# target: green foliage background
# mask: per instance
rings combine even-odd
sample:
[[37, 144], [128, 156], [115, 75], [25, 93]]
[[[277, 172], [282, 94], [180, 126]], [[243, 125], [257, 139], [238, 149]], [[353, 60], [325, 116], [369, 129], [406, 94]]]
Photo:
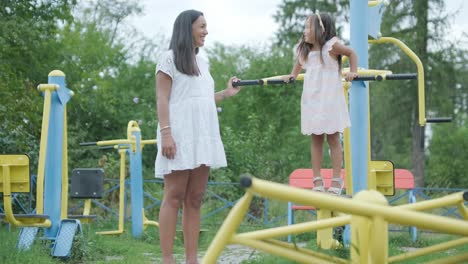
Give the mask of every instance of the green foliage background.
[[[70, 168], [106, 166], [107, 177], [117, 177], [118, 169], [108, 164], [119, 164], [116, 152], [80, 147], [80, 142], [125, 138], [127, 121], [134, 120], [139, 121], [144, 139], [154, 138], [157, 121], [155, 102], [154, 70], [159, 54], [168, 47], [167, 35], [148, 40], [129, 25], [128, 19], [142, 13], [139, 1], [88, 1], [80, 4], [73, 0], [36, 1], [32, 0], [10, 1], [0, 1], [0, 126], [0, 153], [29, 153], [33, 162], [33, 174], [36, 170], [42, 115], [43, 100], [36, 88], [38, 84], [47, 83], [47, 74], [54, 69], [60, 69], [66, 74], [67, 86], [76, 93], [68, 105], [69, 155]], [[451, 124], [432, 125], [426, 132], [426, 150], [418, 154], [415, 132], [416, 85], [415, 81], [372, 83], [371, 88], [372, 159], [392, 159], [398, 168], [415, 169], [421, 161], [427, 167], [422, 172], [422, 184], [445, 187], [468, 187], [466, 158], [468, 81], [466, 48], [461, 45], [467, 36], [458, 36], [450, 41], [440, 33], [450, 28], [450, 14], [428, 12], [430, 5], [444, 11], [444, 2], [439, 0], [390, 1], [382, 23], [382, 35], [401, 39], [418, 54], [422, 54], [426, 72], [426, 103], [428, 116], [448, 116], [454, 118]], [[258, 177], [285, 183], [289, 174], [296, 168], [310, 167], [310, 139], [300, 133], [300, 107], [301, 83], [290, 85], [245, 87], [239, 95], [221, 104], [222, 111], [219, 115], [222, 136], [230, 167], [212, 171], [212, 180], [237, 182], [241, 173], [249, 173]], [[293, 62], [292, 47], [300, 37], [305, 15], [317, 9], [332, 12], [337, 18], [339, 32], [343, 32], [343, 25], [349, 22], [349, 1], [312, 1], [297, 0], [282, 2], [274, 16], [275, 21], [281, 25], [271, 46], [230, 46], [219, 43], [206, 49], [217, 90], [223, 89], [229, 77], [234, 75], [244, 79], [253, 79], [290, 73]], [[388, 44], [370, 47], [370, 68], [389, 69], [396, 73], [415, 72], [415, 66], [403, 53]], [[156, 148], [148, 145], [144, 151], [145, 178], [152, 178]], [[330, 167], [329, 157], [325, 155], [324, 167]], [[418, 155], [423, 157], [422, 161], [415, 159]]]

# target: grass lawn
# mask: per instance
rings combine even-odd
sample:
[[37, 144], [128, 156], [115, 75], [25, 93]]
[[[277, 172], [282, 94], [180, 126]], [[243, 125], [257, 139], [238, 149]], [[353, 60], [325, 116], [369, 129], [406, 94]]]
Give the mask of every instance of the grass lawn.
[[[133, 239], [131, 232], [131, 226], [127, 224], [124, 235], [105, 236], [95, 235], [96, 231], [112, 230], [117, 226], [109, 223], [103, 224], [95, 223], [88, 225], [84, 225], [83, 236], [75, 241], [71, 258], [66, 261], [50, 257], [50, 242], [37, 240], [30, 251], [19, 251], [15, 248], [18, 236], [19, 229], [13, 228], [9, 229], [8, 225], [0, 225], [0, 263], [6, 264], [15, 263], [30, 264], [54, 263], [160, 263], [159, 239], [157, 229], [149, 226], [141, 239]], [[270, 264], [291, 264], [296, 262], [263, 253], [258, 250], [240, 247], [234, 247], [223, 251], [224, 258], [220, 259], [217, 263]], [[422, 233], [414, 244], [407, 233], [391, 233], [390, 235], [390, 255], [395, 255], [410, 250], [440, 243], [455, 238], [451, 236]], [[462, 252], [468, 253], [468, 244], [442, 253], [438, 253], [401, 263], [424, 263], [445, 256], [458, 254]], [[200, 242], [200, 256], [202, 257], [209, 245], [217, 230], [217, 226], [204, 226], [205, 231], [201, 233]], [[317, 250], [315, 243], [315, 234], [304, 234], [296, 237], [296, 241], [312, 249]], [[178, 232], [175, 244], [175, 252], [178, 263], [184, 263], [182, 234]], [[349, 249], [340, 249], [321, 252], [344, 258], [349, 258]], [[243, 227], [243, 229], [257, 229], [251, 227], [249, 228]], [[225, 257], [230, 254], [234, 254], [229, 258]], [[240, 254], [244, 260], [240, 260]]]

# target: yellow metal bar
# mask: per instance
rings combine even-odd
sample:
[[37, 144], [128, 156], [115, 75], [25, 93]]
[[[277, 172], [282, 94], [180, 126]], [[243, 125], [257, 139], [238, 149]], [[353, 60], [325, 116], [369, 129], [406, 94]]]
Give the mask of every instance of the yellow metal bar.
[[366, 264], [369, 263], [369, 244], [370, 236], [369, 231], [370, 223], [368, 218], [356, 215], [353, 215], [351, 222], [351, 243], [350, 250], [351, 262], [354, 263]]
[[[352, 168], [351, 156], [350, 129], [349, 127], [344, 130], [343, 137], [343, 148], [344, 158], [343, 156], [344, 161], [346, 189], [346, 194], [352, 196], [353, 192]], [[349, 88], [351, 87], [351, 83], [349, 82], [343, 82], [345, 98], [346, 105], [349, 105]]]
[[[385, 76], [389, 74], [392, 74], [392, 71], [386, 70], [369, 69], [365, 69], [359, 68], [357, 72], [358, 75], [378, 75]], [[298, 74], [295, 80], [299, 81], [303, 81], [304, 79], [305, 74], [303, 73], [299, 74]], [[278, 79], [284, 77], [284, 75], [278, 75], [280, 76], [275, 76], [263, 79], [263, 80], [274, 79]], [[350, 70], [349, 67], [341, 69], [343, 70], [341, 74], [343, 75]]]
[[40, 148], [39, 152], [38, 169], [36, 189], [36, 214], [43, 214], [43, 202], [45, 167], [47, 148], [48, 130], [50, 117], [51, 101], [51, 90], [59, 88], [57, 85], [45, 85], [43, 84], [38, 86], [38, 90], [44, 91], [44, 99], [43, 116], [41, 132]]
[[159, 223], [155, 221], [150, 220], [146, 217], [145, 213], [144, 208], [142, 208], [143, 220], [143, 225], [145, 230], [147, 227], [148, 226], [154, 226], [159, 227]]
[[108, 235], [121, 234], [124, 232], [124, 210], [125, 204], [124, 206], [125, 190], [125, 184], [126, 162], [126, 150], [124, 149], [119, 149], [120, 159], [120, 178], [119, 182], [120, 186], [119, 193], [119, 213], [118, 228], [117, 230], [96, 232], [96, 234], [104, 235]]
[[135, 153], [136, 151], [136, 139], [134, 135], [133, 136], [133, 132], [140, 132], [140, 129], [137, 122], [133, 120], [130, 120], [127, 127], [127, 139], [132, 142], [131, 147], [132, 153]]
[[326, 260], [328, 259], [332, 261], [334, 262], [332, 263], [343, 263], [341, 264], [349, 263], [349, 261], [341, 258], [328, 255], [304, 248], [298, 247], [296, 245], [281, 241], [272, 239], [264, 240], [264, 241], [271, 244], [276, 245], [292, 250], [294, 250], [294, 253], [298, 251], [299, 252], [312, 256]]
[[452, 264], [467, 263], [468, 261], [468, 253], [461, 253], [463, 254], [448, 257], [435, 260], [427, 263], [428, 264]]
[[458, 204], [459, 211], [462, 216], [465, 220], [468, 220], [468, 209], [464, 204], [464, 202], [462, 202]]
[[[333, 236], [333, 231], [332, 227], [326, 227], [328, 228], [324, 228], [317, 230], [317, 234], [316, 241], [318, 247], [322, 249], [335, 249], [339, 247], [339, 242], [334, 239]], [[331, 219], [332, 217], [332, 211], [329, 209], [321, 208], [317, 210], [317, 221], [323, 221], [327, 219]]]
[[47, 92], [47, 91], [51, 92], [59, 89], [59, 85], [55, 84], [42, 84], [38, 85], [37, 89], [42, 92]]
[[61, 201], [62, 205], [61, 206], [61, 219], [65, 219], [68, 218], [68, 162], [68, 149], [67, 120], [67, 109], [65, 104], [64, 107], [63, 130], [62, 156], [62, 180]]
[[345, 213], [371, 217], [379, 216], [383, 217], [386, 221], [403, 225], [413, 226], [451, 234], [463, 235], [468, 236], [468, 222], [456, 219], [452, 219], [445, 217], [412, 211], [396, 207], [383, 206], [345, 198], [332, 196], [325, 194], [288, 186], [255, 178], [252, 178], [252, 185], [248, 189], [249, 192], [255, 193], [260, 196], [274, 198], [284, 201], [290, 201], [298, 204], [309, 205], [321, 208], [331, 208], [336, 211], [340, 211]]
[[91, 199], [85, 199], [83, 213], [84, 216], [88, 216], [90, 215], [91, 205]]
[[[336, 263], [330, 256], [328, 259], [320, 258], [306, 254], [297, 250], [290, 249], [280, 246], [257, 240], [244, 238], [240, 238], [236, 236], [232, 238], [232, 243], [245, 245], [246, 246], [262, 250], [262, 251], [267, 252], [274, 255], [284, 257], [293, 260], [297, 262], [306, 264], [315, 263]], [[214, 261], [212, 262], [202, 262], [205, 263], [217, 263]], [[341, 263], [346, 263], [345, 261]], [[333, 259], [337, 259], [336, 257]]]
[[444, 251], [461, 245], [468, 244], [468, 237], [464, 238], [462, 238], [442, 243], [427, 247], [419, 249], [415, 251], [393, 256], [388, 259], [388, 263], [393, 263], [414, 258], [433, 253]]
[[[377, 178], [375, 171], [371, 171], [371, 121], [370, 112], [371, 114], [370, 105], [370, 95], [368, 96], [367, 109], [367, 115], [368, 113], [367, 120], [368, 123], [367, 128], [367, 136], [367, 166], [368, 173], [367, 182], [367, 189], [370, 190], [376, 190], [377, 188], [377, 181], [376, 176]], [[368, 87], [371, 84], [367, 83]]]
[[372, 227], [370, 237], [371, 238], [370, 243], [371, 263], [388, 263], [388, 255], [389, 251], [388, 248], [388, 223], [381, 217], [375, 217], [371, 219]]
[[[392, 71], [386, 70], [368, 69], [358, 68], [357, 73], [359, 76], [372, 75], [376, 75], [385, 76], [389, 74], [392, 74]], [[341, 73], [344, 78], [344, 74], [350, 71], [350, 69], [348, 66], [347, 68], [343, 68]]]
[[459, 193], [454, 193], [443, 197], [414, 203], [397, 206], [398, 208], [407, 209], [415, 211], [423, 211], [450, 206], [455, 205], [463, 204], [464, 202], [463, 196], [463, 192], [457, 192]]
[[290, 234], [299, 234], [332, 227], [341, 226], [349, 224], [351, 220], [351, 216], [347, 215], [343, 216], [314, 221], [303, 223], [296, 224], [280, 227], [271, 228], [239, 234], [238, 233], [237, 237], [242, 238], [257, 239], [261, 240], [273, 238], [278, 237], [286, 236]]
[[153, 144], [157, 144], [157, 140], [155, 139], [153, 140], [141, 140], [140, 143], [140, 151], [142, 151], [145, 145], [151, 144], [155, 145]]
[[127, 137], [130, 141], [131, 136], [133, 131], [140, 131], [139, 127], [137, 122], [133, 120], [129, 121], [129, 122], [127, 126]]
[[141, 143], [142, 145], [153, 144], [157, 144], [157, 140], [155, 139], [153, 140], [142, 140]]
[[52, 222], [48, 219], [45, 219], [36, 217], [36, 218], [31, 217], [30, 219], [23, 219], [23, 221], [20, 221], [15, 218], [12, 207], [11, 188], [10, 168], [9, 165], [0, 165], [2, 167], [3, 177], [3, 204], [5, 215], [5, 221], [17, 227], [29, 226], [30, 227], [50, 227]]
[[418, 98], [419, 122], [420, 126], [424, 126], [426, 124], [425, 111], [425, 95], [424, 72], [424, 68], [422, 63], [418, 56], [404, 43], [402, 41], [395, 38], [387, 37], [382, 37], [375, 40], [369, 40], [369, 43], [373, 44], [390, 43], [397, 45], [407, 56], [414, 61], [417, 67], [418, 77]]
[[96, 142], [96, 145], [101, 146], [111, 145], [128, 144], [135, 144], [135, 142], [131, 140], [123, 139], [117, 139], [119, 140], [114, 140], [100, 141]]
[[202, 261], [203, 264], [208, 264], [215, 263], [220, 254], [225, 247], [231, 240], [235, 232], [242, 221], [245, 215], [249, 208], [249, 206], [253, 197], [252, 193], [247, 191], [243, 197], [239, 199], [235, 206], [233, 207], [221, 226], [216, 235], [212, 241]]
[[372, 0], [368, 1], [368, 6], [370, 7], [374, 7], [381, 3], [383, 1], [381, 0]]
[[[364, 217], [357, 215], [352, 215], [351, 226], [352, 243], [351, 250], [351, 259], [353, 263], [386, 263], [386, 259], [388, 255], [388, 225], [382, 216]], [[366, 202], [370, 204], [380, 205], [383, 207], [388, 207], [388, 203], [385, 197], [380, 193], [374, 190], [366, 190], [358, 193], [354, 196], [354, 200]]]

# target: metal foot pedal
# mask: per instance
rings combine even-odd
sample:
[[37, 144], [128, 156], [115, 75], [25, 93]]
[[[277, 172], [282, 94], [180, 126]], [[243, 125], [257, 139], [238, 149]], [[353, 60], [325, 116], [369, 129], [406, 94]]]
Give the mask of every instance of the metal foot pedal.
[[34, 242], [34, 241], [39, 229], [38, 227], [25, 227], [21, 228], [17, 244], [17, 249], [22, 250], [29, 250]]
[[70, 256], [73, 243], [76, 234], [81, 232], [81, 224], [79, 220], [65, 219], [61, 221], [59, 230], [53, 246], [51, 255], [55, 257], [66, 258]]

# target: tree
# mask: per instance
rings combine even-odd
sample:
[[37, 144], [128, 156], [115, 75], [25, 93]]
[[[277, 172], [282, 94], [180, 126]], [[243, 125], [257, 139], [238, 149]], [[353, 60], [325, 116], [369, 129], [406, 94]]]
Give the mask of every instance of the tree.
[[[457, 70], [451, 59], [461, 51], [452, 44], [448, 44], [440, 32], [448, 27], [446, 15], [434, 14], [429, 15], [429, 7], [444, 10], [445, 6], [443, 1], [435, 0], [419, 0], [415, 1], [394, 1], [390, 3], [383, 17], [382, 28], [383, 36], [387, 36], [399, 38], [409, 46], [420, 58], [424, 66], [425, 71], [426, 115], [430, 116], [452, 115], [454, 107], [452, 99], [455, 87], [455, 77]], [[419, 126], [418, 120], [417, 90], [415, 81], [408, 81], [404, 82], [389, 82], [376, 85], [371, 90], [371, 101], [378, 102], [371, 105], [373, 113], [386, 114], [385, 123], [381, 123], [382, 115], [371, 116], [374, 129], [372, 133], [373, 137], [372, 141], [378, 148], [373, 150], [373, 156], [381, 156], [384, 152], [388, 155], [397, 157], [397, 164], [412, 167], [417, 186], [424, 186], [424, 155], [421, 136], [425, 134], [424, 128]], [[371, 48], [371, 68], [389, 69], [395, 72], [415, 72], [415, 65], [405, 57], [407, 56], [393, 47], [379, 45]], [[404, 157], [412, 156], [411, 161]]]
[[32, 160], [37, 160], [38, 152], [42, 107], [42, 99], [36, 89], [38, 84], [47, 82], [47, 74], [56, 67], [63, 57], [56, 39], [61, 24], [70, 23], [73, 19], [71, 12], [76, 4], [75, 0], [48, 1], [28, 0], [17, 1], [3, 0], [0, 4], [0, 113], [2, 120], [0, 127], [0, 147], [3, 153], [26, 153], [30, 155]]
[[329, 0], [325, 1], [315, 0], [287, 0], [280, 4], [277, 12], [273, 17], [275, 21], [280, 25], [279, 31], [275, 33], [276, 37], [276, 45], [281, 47], [292, 48], [299, 40], [303, 32], [305, 22], [308, 16], [317, 11], [326, 11], [332, 13], [336, 18], [338, 32], [341, 33], [341, 27], [338, 26], [345, 22], [349, 22], [349, 17], [346, 13], [349, 8], [349, 1], [343, 0]]
[[468, 179], [467, 174], [468, 166], [466, 162], [468, 158], [468, 152], [465, 150], [468, 149], [468, 126], [464, 126], [460, 127], [455, 124], [447, 124], [449, 125], [439, 126], [434, 128], [434, 135], [429, 146], [429, 150], [430, 154], [428, 159], [427, 166], [429, 169], [427, 173], [427, 182], [430, 187], [455, 188], [466, 188], [468, 185]]

